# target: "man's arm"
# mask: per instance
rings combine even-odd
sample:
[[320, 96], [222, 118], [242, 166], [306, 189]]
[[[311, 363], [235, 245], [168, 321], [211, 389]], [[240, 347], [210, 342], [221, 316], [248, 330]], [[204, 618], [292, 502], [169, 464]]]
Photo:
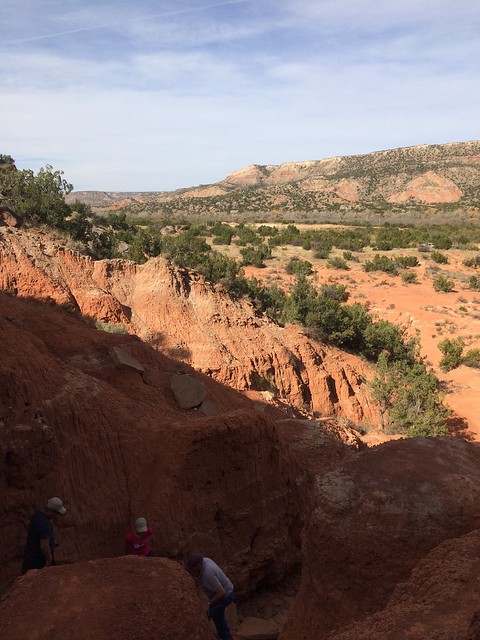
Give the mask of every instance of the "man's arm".
[[50, 566], [52, 563], [52, 555], [49, 542], [49, 539], [40, 539], [40, 549], [46, 560], [46, 562], [45, 566]]
[[216, 592], [210, 597], [209, 602], [209, 606], [213, 605], [220, 600], [225, 596], [225, 591], [221, 585]]

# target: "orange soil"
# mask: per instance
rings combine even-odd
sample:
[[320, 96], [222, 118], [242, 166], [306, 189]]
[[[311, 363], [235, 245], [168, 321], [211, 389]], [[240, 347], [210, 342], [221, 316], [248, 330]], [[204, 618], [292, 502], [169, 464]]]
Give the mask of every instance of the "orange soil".
[[[407, 326], [412, 333], [418, 332], [422, 353], [441, 381], [445, 383], [447, 393], [446, 401], [456, 414], [458, 426], [467, 429], [467, 436], [480, 441], [480, 419], [476, 411], [476, 403], [480, 386], [480, 371], [470, 367], [462, 366], [446, 374], [439, 369], [439, 362], [442, 355], [437, 346], [445, 338], [463, 337], [467, 349], [480, 347], [480, 293], [468, 289], [468, 278], [476, 273], [474, 269], [466, 268], [462, 261], [473, 253], [456, 250], [445, 251], [450, 263], [444, 265], [436, 265], [429, 256], [412, 249], [400, 249], [384, 253], [390, 257], [404, 255], [417, 255], [421, 266], [410, 269], [417, 273], [417, 284], [404, 284], [400, 276], [392, 276], [379, 272], [364, 272], [362, 264], [376, 255], [369, 250], [356, 255], [361, 262], [349, 262], [349, 271], [327, 269], [325, 260], [312, 260], [312, 253], [297, 247], [276, 248], [273, 260], [267, 261], [265, 269], [245, 268], [246, 275], [255, 277], [267, 284], [287, 285], [293, 279], [285, 274], [284, 267], [289, 258], [296, 255], [313, 263], [318, 284], [337, 282], [346, 285], [350, 295], [350, 302], [369, 303], [371, 312], [380, 318]], [[436, 293], [431, 280], [440, 272], [455, 282], [455, 290], [449, 293]], [[438, 267], [438, 272], [432, 274], [431, 267]], [[342, 251], [336, 251], [331, 254], [342, 256]]]

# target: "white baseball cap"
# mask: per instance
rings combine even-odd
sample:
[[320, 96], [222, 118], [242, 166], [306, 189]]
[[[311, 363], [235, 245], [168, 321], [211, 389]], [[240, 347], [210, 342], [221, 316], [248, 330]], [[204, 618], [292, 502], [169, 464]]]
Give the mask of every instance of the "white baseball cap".
[[135, 527], [137, 532], [140, 533], [146, 532], [148, 528], [147, 525], [146, 519], [142, 517], [136, 519], [135, 523]]
[[65, 508], [61, 499], [57, 497], [52, 497], [54, 498], [50, 498], [47, 502], [46, 507], [51, 510], [57, 512], [62, 515], [66, 513], [66, 508]]

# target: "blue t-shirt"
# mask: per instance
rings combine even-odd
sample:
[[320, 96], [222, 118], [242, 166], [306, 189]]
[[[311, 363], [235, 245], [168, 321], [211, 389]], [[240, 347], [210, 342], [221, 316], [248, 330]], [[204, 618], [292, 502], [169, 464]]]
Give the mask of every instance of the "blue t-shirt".
[[33, 515], [28, 526], [27, 539], [24, 551], [24, 561], [35, 567], [42, 568], [45, 564], [45, 558], [41, 550], [40, 543], [41, 540], [49, 540], [49, 545], [53, 555], [55, 544], [55, 540], [53, 526], [51, 519], [39, 508]]

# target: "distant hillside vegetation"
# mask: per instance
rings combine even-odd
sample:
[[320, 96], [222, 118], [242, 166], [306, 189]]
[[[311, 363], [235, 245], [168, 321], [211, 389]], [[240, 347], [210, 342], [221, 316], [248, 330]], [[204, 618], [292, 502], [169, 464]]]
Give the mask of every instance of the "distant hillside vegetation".
[[183, 189], [172, 192], [141, 193], [89, 192], [74, 192], [67, 198], [78, 199], [102, 211], [122, 211], [130, 215], [149, 217], [204, 217], [228, 220], [279, 220], [347, 222], [351, 221], [444, 222], [451, 220], [476, 220], [480, 213], [480, 141], [400, 148], [353, 156], [344, 156], [315, 161], [291, 162], [275, 165], [252, 165], [234, 172], [218, 183]]

